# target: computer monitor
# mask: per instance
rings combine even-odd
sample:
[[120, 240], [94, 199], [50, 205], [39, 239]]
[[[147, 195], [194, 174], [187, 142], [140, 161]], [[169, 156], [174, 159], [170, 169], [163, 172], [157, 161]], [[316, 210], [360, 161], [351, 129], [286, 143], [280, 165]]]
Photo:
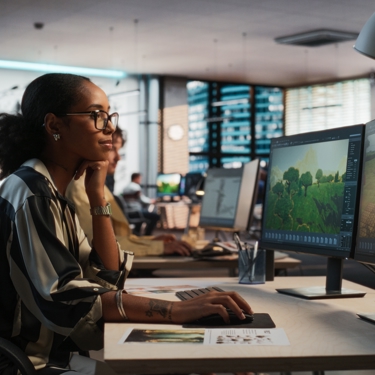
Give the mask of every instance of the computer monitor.
[[[366, 124], [363, 153], [362, 181], [359, 208], [359, 213], [357, 239], [355, 248], [354, 259], [365, 265], [375, 273], [375, 185], [375, 120], [374, 120]], [[375, 312], [372, 314], [362, 314], [360, 313], [357, 315], [363, 319], [375, 322]]]
[[188, 197], [192, 200], [194, 201], [198, 201], [200, 199], [196, 194], [197, 189], [199, 184], [201, 184], [203, 179], [204, 174], [201, 172], [189, 172], [182, 179], [183, 183], [181, 183], [181, 195]]
[[180, 185], [182, 176], [178, 173], [169, 173], [165, 174], [158, 174], [156, 180], [157, 192], [156, 194], [158, 198], [170, 197], [172, 198], [180, 196]]
[[263, 248], [274, 250], [292, 251], [319, 255], [327, 257], [327, 265], [326, 286], [306, 288], [278, 289], [278, 292], [309, 299], [353, 297], [363, 296], [365, 293], [341, 288], [342, 280], [343, 260], [353, 254], [357, 226], [359, 190], [364, 132], [364, 125], [354, 125], [328, 130], [301, 134], [272, 139], [271, 145], [262, 222], [262, 232], [260, 244]]
[[257, 159], [248, 163], [237, 169], [213, 168], [207, 170], [204, 187], [204, 194], [202, 201], [199, 224], [201, 227], [217, 229], [233, 229], [237, 231], [246, 230], [250, 228], [253, 209], [257, 198], [257, 192], [259, 173], [259, 160]]

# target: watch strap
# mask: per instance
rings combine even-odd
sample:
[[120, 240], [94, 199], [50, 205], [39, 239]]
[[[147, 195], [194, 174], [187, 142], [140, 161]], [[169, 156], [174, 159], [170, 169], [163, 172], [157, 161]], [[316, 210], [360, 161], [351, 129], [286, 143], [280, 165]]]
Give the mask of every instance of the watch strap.
[[90, 208], [90, 214], [94, 216], [98, 216], [102, 215], [104, 216], [108, 216], [112, 214], [112, 211], [110, 203], [107, 203], [106, 206], [98, 206]]

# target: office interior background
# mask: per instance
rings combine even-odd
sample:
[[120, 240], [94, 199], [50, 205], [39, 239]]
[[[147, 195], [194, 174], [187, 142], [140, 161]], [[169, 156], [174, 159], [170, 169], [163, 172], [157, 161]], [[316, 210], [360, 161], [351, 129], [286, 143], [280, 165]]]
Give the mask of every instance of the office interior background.
[[[363, 25], [375, 10], [373, 2], [369, 0], [284, 0], [189, 0], [113, 0], [47, 1], [3, 0], [0, 15], [0, 112], [18, 112], [23, 90], [31, 80], [49, 70], [56, 71], [54, 66], [91, 68], [113, 72], [113, 77], [103, 76], [102, 72], [82, 72], [108, 93], [112, 111], [120, 112], [120, 127], [126, 131], [127, 139], [117, 171], [115, 191], [120, 192], [129, 181], [131, 173], [141, 171], [148, 195], [155, 195], [156, 173], [203, 171], [209, 167], [236, 167], [257, 157], [267, 162], [270, 139], [278, 136], [367, 122], [375, 117], [375, 62], [354, 51], [353, 44]], [[28, 66], [17, 66], [18, 62], [32, 64]]]

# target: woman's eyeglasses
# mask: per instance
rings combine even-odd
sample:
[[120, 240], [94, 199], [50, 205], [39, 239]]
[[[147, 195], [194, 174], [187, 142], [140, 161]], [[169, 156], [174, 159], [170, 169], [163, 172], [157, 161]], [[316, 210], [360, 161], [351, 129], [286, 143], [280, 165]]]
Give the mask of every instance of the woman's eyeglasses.
[[115, 129], [117, 128], [119, 119], [119, 115], [116, 111], [110, 115], [105, 111], [103, 110], [93, 110], [95, 111], [79, 112], [61, 114], [57, 114], [55, 115], [59, 117], [68, 116], [83, 115], [87, 115], [91, 116], [94, 120], [95, 128], [98, 130], [105, 130], [109, 120]]

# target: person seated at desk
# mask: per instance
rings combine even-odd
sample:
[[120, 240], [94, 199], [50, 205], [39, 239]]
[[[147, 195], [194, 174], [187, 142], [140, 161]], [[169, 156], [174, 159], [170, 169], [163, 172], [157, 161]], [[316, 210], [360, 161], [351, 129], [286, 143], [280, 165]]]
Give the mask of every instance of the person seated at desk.
[[[103, 347], [103, 322], [184, 323], [218, 312], [228, 322], [229, 318], [225, 308], [229, 308], [244, 319], [243, 311], [253, 313], [248, 303], [235, 292], [212, 292], [192, 300], [173, 302], [126, 294], [123, 287], [131, 267], [134, 254], [121, 248], [115, 237], [112, 226], [110, 205], [104, 194], [109, 154], [112, 148], [112, 135], [118, 124], [118, 113], [109, 114], [109, 104], [106, 94], [87, 78], [70, 74], [49, 73], [38, 77], [27, 86], [21, 102], [22, 115], [0, 114], [0, 179], [7, 178], [0, 184], [0, 271], [2, 286], [0, 297], [0, 337], [10, 340], [27, 354], [40, 375], [54, 373], [109, 375], [114, 372], [104, 362], [100, 365], [105, 368], [100, 372], [95, 360], [73, 354], [79, 350], [97, 350]], [[74, 207], [65, 196], [67, 185], [73, 180], [84, 179], [85, 189], [91, 208], [93, 239], [91, 247], [76, 215]], [[0, 354], [2, 367], [7, 366], [6, 360]]]
[[[112, 215], [111, 217], [115, 235], [117, 240], [123, 249], [126, 249], [132, 252], [137, 256], [141, 256], [178, 255], [187, 256], [191, 255], [191, 249], [190, 245], [183, 241], [176, 240], [175, 235], [166, 234], [155, 236], [138, 236], [133, 233], [122, 209], [117, 202], [115, 197], [110, 191], [107, 186], [104, 186], [104, 198], [110, 203], [112, 210]], [[67, 189], [66, 196], [74, 203], [76, 212], [80, 222], [80, 224], [89, 240], [93, 240], [93, 231], [89, 200], [85, 191], [84, 178], [76, 180], [72, 180]], [[122, 132], [120, 128], [116, 128], [113, 137], [113, 143], [112, 148], [108, 154], [108, 167], [107, 174], [114, 174], [117, 164], [121, 157], [119, 151], [124, 144], [124, 140], [122, 136]]]
[[[133, 173], [131, 176], [131, 182], [125, 188], [121, 194], [125, 201], [126, 207], [130, 209], [129, 217], [134, 218], [138, 217], [139, 213], [147, 220], [145, 231], [145, 235], [151, 235], [158, 222], [160, 219], [160, 215], [155, 212], [151, 212], [146, 208], [155, 203], [155, 199], [152, 199], [146, 196], [142, 193], [141, 182], [141, 173]], [[142, 223], [135, 224], [135, 233], [138, 234], [140, 233]]]

